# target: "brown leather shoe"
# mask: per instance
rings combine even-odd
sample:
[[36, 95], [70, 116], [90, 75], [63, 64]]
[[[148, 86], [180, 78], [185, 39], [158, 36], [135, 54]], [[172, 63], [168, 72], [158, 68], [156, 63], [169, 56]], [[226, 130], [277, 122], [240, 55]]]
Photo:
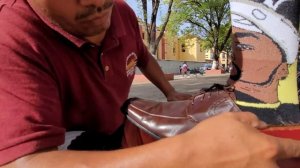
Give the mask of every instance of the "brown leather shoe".
[[221, 85], [215, 85], [211, 88], [206, 90], [202, 90], [199, 94], [195, 95], [192, 99], [180, 101], [164, 102], [160, 102], [149, 100], [141, 99], [137, 98], [129, 99], [123, 107], [122, 111], [127, 115], [128, 120], [138, 127], [151, 135], [157, 139], [173, 136], [184, 132], [192, 128], [198, 123], [203, 120], [212, 116], [225, 112], [235, 112], [240, 110], [234, 101], [233, 92], [229, 90], [222, 87], [220, 88]]

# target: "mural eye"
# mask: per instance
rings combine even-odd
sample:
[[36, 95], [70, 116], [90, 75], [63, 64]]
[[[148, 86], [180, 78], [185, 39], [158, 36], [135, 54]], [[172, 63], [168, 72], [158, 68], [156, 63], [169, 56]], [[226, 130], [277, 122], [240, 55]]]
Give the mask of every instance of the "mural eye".
[[254, 50], [254, 46], [253, 46], [249, 44], [245, 44], [239, 43], [241, 44], [237, 44], [236, 46], [239, 50], [243, 51], [244, 50]]

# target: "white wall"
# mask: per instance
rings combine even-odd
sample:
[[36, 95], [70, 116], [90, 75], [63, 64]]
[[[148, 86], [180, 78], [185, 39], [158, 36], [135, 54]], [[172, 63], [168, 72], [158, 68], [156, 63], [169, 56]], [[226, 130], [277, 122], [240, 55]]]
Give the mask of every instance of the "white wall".
[[[164, 73], [170, 73], [179, 74], [179, 66], [182, 65], [183, 61], [173, 61], [159, 60], [158, 62]], [[202, 65], [200, 64], [204, 64], [204, 61], [203, 63], [201, 62], [194, 62], [186, 61], [190, 69], [198, 68]], [[138, 68], [135, 74], [139, 74], [141, 73]]]

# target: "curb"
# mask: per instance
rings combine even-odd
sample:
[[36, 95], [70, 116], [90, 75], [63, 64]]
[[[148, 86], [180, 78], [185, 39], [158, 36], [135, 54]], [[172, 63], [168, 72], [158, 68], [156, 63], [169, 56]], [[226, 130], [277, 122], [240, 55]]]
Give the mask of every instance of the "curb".
[[[192, 74], [183, 77], [183, 76], [179, 74], [180, 75], [174, 75], [173, 81], [174, 80], [191, 79], [198, 78], [204, 78], [219, 77], [223, 77], [228, 76], [229, 78], [229, 73], [225, 73], [225, 74], [208, 75]], [[151, 83], [144, 75], [140, 74], [136, 74], [135, 76], [132, 84], [134, 85], [139, 84], [146, 84]]]

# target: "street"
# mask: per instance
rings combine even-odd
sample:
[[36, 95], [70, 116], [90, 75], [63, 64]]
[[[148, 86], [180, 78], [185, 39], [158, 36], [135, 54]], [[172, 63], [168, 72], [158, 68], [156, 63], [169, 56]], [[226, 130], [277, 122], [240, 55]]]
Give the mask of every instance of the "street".
[[[220, 76], [201, 76], [186, 78], [182, 78], [180, 75], [177, 79], [170, 81], [170, 82], [175, 89], [180, 92], [189, 93], [193, 94], [194, 93], [198, 92], [201, 88], [206, 88], [210, 87], [213, 83], [225, 84], [229, 76], [227, 75], [222, 75]], [[153, 100], [160, 101], [166, 101], [166, 99], [164, 95], [160, 92], [158, 88], [156, 88], [153, 84], [149, 83], [145, 83], [143, 84], [133, 84], [130, 92], [129, 97], [135, 97]]]

